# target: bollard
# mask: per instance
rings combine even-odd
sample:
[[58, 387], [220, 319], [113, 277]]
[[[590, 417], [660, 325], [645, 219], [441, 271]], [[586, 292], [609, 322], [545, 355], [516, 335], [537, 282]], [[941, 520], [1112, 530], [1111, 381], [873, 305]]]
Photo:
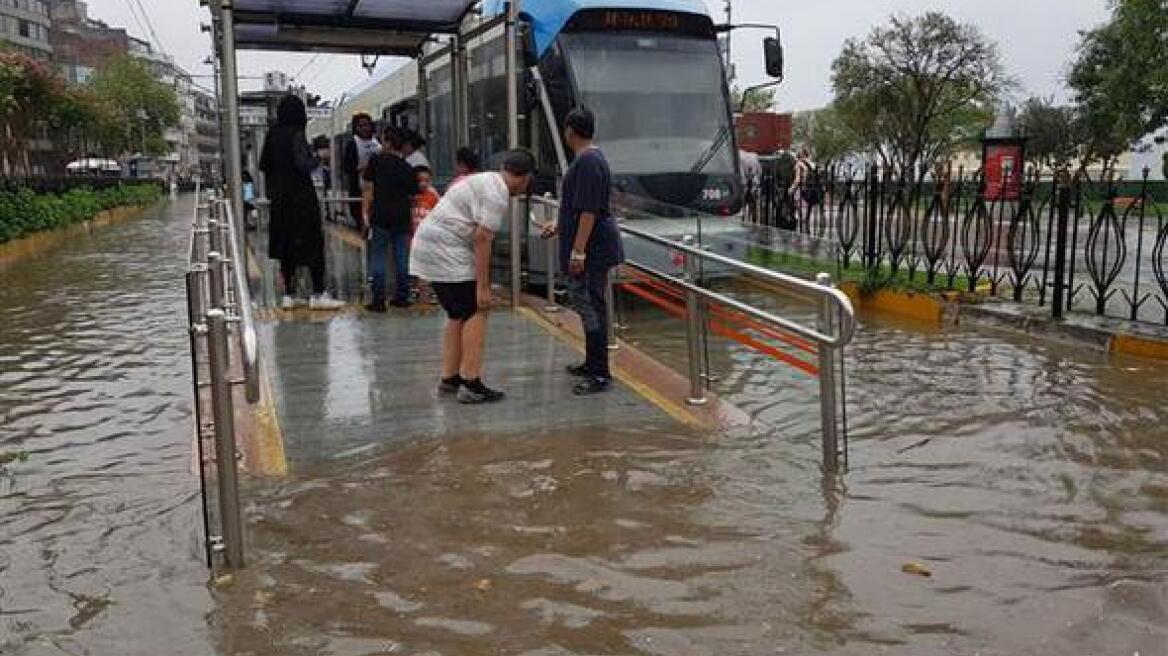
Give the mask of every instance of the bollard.
[[[702, 312], [701, 301], [696, 291], [687, 289], [685, 302], [687, 355], [690, 384], [690, 393], [686, 403], [696, 406], [704, 405], [707, 401], [703, 384], [701, 367], [702, 349], [698, 339], [701, 332]], [[694, 260], [695, 256], [686, 252], [684, 256], [685, 277], [692, 283], [696, 277], [696, 264]], [[692, 237], [686, 236], [681, 240], [686, 244], [692, 243]]]
[[207, 311], [208, 342], [217, 475], [222, 535], [227, 565], [232, 568], [243, 567], [242, 526], [240, 516], [237, 465], [229, 355], [227, 317], [220, 307]]
[[[818, 348], [819, 356], [819, 368], [822, 434], [823, 466], [826, 473], [834, 474], [839, 472], [839, 450], [836, 390], [836, 351], [821, 343]], [[833, 315], [833, 306], [829, 298], [823, 297], [819, 311], [819, 330], [823, 333], [829, 335], [836, 333], [835, 319]], [[831, 274], [819, 273], [816, 278], [817, 284], [827, 287], [833, 287]]]

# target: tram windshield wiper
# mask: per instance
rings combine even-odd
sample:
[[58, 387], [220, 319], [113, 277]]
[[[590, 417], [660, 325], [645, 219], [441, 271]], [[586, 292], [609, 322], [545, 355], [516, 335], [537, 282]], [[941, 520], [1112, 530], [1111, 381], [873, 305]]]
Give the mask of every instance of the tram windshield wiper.
[[699, 157], [690, 169], [691, 174], [701, 173], [705, 168], [713, 159], [726, 142], [730, 134], [730, 127], [728, 124], [721, 127], [710, 145]]

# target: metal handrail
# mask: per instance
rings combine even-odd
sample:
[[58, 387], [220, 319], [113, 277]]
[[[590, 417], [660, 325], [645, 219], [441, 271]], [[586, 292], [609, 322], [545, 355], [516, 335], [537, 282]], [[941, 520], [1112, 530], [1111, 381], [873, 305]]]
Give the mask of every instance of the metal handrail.
[[[818, 346], [820, 399], [822, 428], [823, 466], [828, 473], [840, 472], [839, 411], [844, 410], [843, 433], [846, 444], [846, 402], [843, 396], [842, 349], [853, 339], [856, 329], [855, 310], [848, 296], [834, 286], [829, 274], [821, 272], [813, 282], [737, 260], [692, 246], [684, 236], [680, 242], [632, 227], [618, 220], [618, 228], [622, 234], [656, 244], [681, 254], [685, 265], [684, 278], [662, 272], [643, 263], [627, 260], [625, 265], [673, 284], [685, 290], [685, 312], [690, 388], [689, 403], [697, 406], [706, 402], [703, 378], [708, 380], [708, 371], [703, 375], [702, 355], [705, 338], [706, 301], [721, 304], [787, 332], [809, 340]], [[764, 282], [782, 291], [801, 297], [817, 305], [818, 328], [808, 326], [695, 284], [702, 261], [711, 262]], [[560, 203], [548, 197], [531, 197], [532, 201], [547, 210], [558, 209]], [[549, 271], [548, 286], [554, 284]], [[549, 290], [549, 300], [554, 298]]]
[[259, 362], [257, 333], [252, 312], [251, 296], [246, 274], [246, 259], [240, 241], [240, 233], [234, 215], [232, 204], [228, 201], [221, 201], [223, 214], [226, 218], [235, 295], [235, 309], [240, 320], [239, 339], [246, 384], [246, 399], [253, 403], [259, 400]]
[[826, 286], [704, 250], [620, 223], [617, 228], [623, 233], [696, 257], [725, 266], [747, 275], [762, 279], [790, 293], [815, 299], [827, 299], [835, 306], [841, 319], [838, 334], [827, 335], [798, 323], [777, 316], [731, 298], [689, 283], [634, 262], [627, 262], [633, 267], [655, 276], [666, 278], [672, 282], [720, 303], [724, 303], [764, 321], [772, 323], [822, 345], [835, 348], [847, 345], [854, 336], [856, 325], [854, 308], [848, 296], [838, 288]]

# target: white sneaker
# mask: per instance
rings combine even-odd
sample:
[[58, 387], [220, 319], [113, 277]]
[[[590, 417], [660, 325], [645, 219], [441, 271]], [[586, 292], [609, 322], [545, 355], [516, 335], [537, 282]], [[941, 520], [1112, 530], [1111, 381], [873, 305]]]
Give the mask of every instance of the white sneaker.
[[328, 292], [312, 296], [309, 300], [309, 308], [312, 310], [325, 310], [323, 311], [339, 310], [345, 306], [344, 302], [334, 298]]
[[289, 310], [294, 308], [296, 303], [292, 297], [288, 295], [284, 295], [281, 299], [280, 304], [281, 309]]

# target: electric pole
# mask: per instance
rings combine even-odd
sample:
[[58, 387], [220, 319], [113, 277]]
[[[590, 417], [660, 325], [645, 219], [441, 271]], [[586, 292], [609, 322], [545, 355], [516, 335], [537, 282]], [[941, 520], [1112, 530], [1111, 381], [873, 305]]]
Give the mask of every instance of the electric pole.
[[[732, 82], [736, 78], [731, 56], [731, 38], [732, 30], [728, 30], [725, 34], [725, 69], [727, 73], [728, 82]], [[725, 0], [725, 6], [726, 22], [727, 26], [732, 25], [732, 0]]]

